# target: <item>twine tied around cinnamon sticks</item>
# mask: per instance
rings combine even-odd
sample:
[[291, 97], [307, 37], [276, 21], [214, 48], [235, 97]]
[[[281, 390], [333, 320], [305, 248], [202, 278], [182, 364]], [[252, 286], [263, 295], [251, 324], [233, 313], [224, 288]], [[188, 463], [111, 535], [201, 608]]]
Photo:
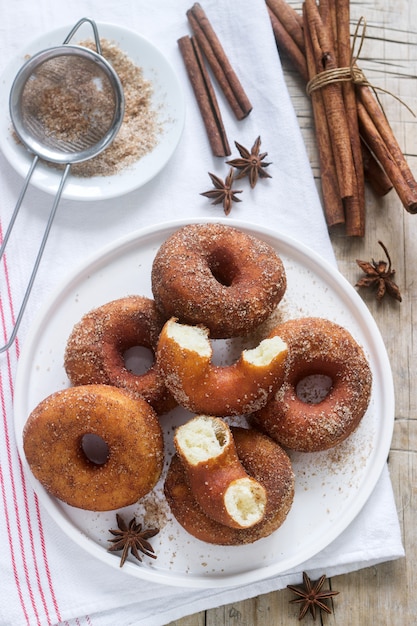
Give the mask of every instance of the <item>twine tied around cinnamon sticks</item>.
[[[405, 102], [392, 92], [369, 82], [364, 72], [357, 65], [365, 38], [366, 32], [366, 19], [362, 16], [357, 23], [353, 39], [352, 52], [349, 66], [324, 70], [320, 72], [307, 82], [306, 89], [307, 96], [310, 96], [315, 91], [335, 82], [351, 82], [356, 85], [368, 86], [373, 92], [385, 116], [385, 113], [382, 104], [379, 99], [377, 92], [382, 92], [391, 96], [401, 103], [415, 117], [417, 116], [410, 107]], [[362, 23], [363, 25], [358, 51], [355, 55], [354, 53], [355, 45], [359, 35], [359, 30]]]

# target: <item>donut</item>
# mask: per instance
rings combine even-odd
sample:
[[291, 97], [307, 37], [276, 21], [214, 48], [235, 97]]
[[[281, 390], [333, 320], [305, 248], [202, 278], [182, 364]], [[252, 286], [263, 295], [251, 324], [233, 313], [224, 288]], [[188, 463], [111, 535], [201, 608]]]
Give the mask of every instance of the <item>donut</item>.
[[164, 492], [173, 515], [181, 526], [190, 534], [199, 540], [210, 544], [236, 546], [252, 543], [271, 534], [283, 524], [293, 503], [294, 493], [294, 477], [289, 457], [279, 445], [267, 436], [253, 429], [232, 426], [231, 429], [239, 458], [247, 473], [265, 487], [267, 500], [263, 518], [259, 523], [249, 528], [233, 528], [220, 523], [207, 515], [196, 501], [189, 485], [186, 472], [178, 454], [172, 458], [164, 484]]
[[106, 385], [85, 385], [65, 389], [53, 393], [40, 402], [30, 414], [24, 427], [23, 438], [24, 452], [29, 466], [33, 474], [50, 494], [72, 506], [87, 510], [104, 511], [116, 509], [132, 504], [152, 490], [161, 475], [164, 459], [163, 435], [157, 415], [149, 404], [142, 398], [134, 398], [125, 391]]
[[[276, 334], [288, 344], [288, 356], [286, 360], [284, 381], [270, 401], [252, 416], [253, 423], [286, 448], [306, 452], [312, 452], [329, 449], [346, 439], [358, 426], [367, 409], [370, 399], [372, 384], [372, 375], [369, 364], [363, 350], [348, 331], [336, 323], [320, 318], [310, 317], [285, 321], [276, 327], [269, 336]], [[317, 376], [328, 377], [330, 384], [325, 396], [313, 402], [301, 397], [297, 388], [301, 381]]]
[[233, 227], [215, 223], [211, 224], [193, 224], [182, 227], [167, 239], [160, 247], [154, 259], [151, 273], [152, 291], [157, 306], [166, 318], [175, 317], [181, 322], [193, 325], [203, 324], [209, 328], [212, 338], [224, 338], [245, 335], [268, 318], [283, 296], [286, 288], [286, 277], [283, 264], [276, 252], [270, 245]]
[[248, 475], [239, 459], [230, 428], [221, 418], [201, 415], [193, 418], [177, 429], [174, 438], [175, 447], [184, 467], [191, 491], [196, 501], [207, 515], [220, 523], [233, 528], [248, 528], [260, 522], [264, 516], [267, 497], [265, 488], [256, 480]]
[[152, 299], [140, 296], [127, 296], [107, 303], [85, 314], [74, 327], [67, 341], [64, 358], [64, 367], [72, 385], [105, 384], [122, 388], [145, 398], [158, 414], [165, 413], [174, 407], [176, 403], [168, 392], [155, 361], [143, 374], [136, 374], [128, 370], [125, 364], [125, 352], [130, 348], [138, 346], [146, 348], [155, 354], [159, 334], [164, 322]]
[[284, 371], [284, 363], [287, 352], [286, 344], [277, 336], [262, 340], [257, 347], [243, 351], [239, 359], [230, 365], [216, 365], [212, 363], [212, 347], [210, 342], [208, 329], [202, 326], [192, 326], [179, 323], [174, 317], [165, 323], [159, 338], [157, 350], [157, 362], [162, 373], [167, 387], [175, 399], [180, 405], [194, 413], [216, 416], [229, 416], [250, 413], [259, 409], [265, 405], [283, 379]]

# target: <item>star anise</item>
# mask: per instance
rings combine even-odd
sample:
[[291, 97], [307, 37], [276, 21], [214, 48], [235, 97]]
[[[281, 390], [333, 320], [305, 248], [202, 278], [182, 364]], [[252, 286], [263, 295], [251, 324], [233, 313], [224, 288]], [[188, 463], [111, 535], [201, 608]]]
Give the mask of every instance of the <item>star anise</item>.
[[136, 519], [133, 517], [128, 526], [119, 514], [115, 514], [118, 526], [117, 530], [111, 529], [109, 532], [116, 538], [107, 540], [113, 544], [107, 551], [122, 551], [120, 567], [123, 566], [130, 551], [133, 556], [140, 561], [142, 561], [139, 551], [148, 556], [155, 559], [157, 558], [155, 554], [152, 545], [146, 540], [158, 534], [159, 529], [152, 529], [142, 530], [142, 525], [136, 523]]
[[254, 188], [259, 178], [273, 178], [263, 169], [272, 164], [264, 161], [264, 160], [268, 153], [266, 152], [260, 154], [261, 139], [259, 135], [250, 151], [236, 141], [235, 144], [242, 158], [237, 158], [226, 162], [240, 171], [236, 178], [240, 179], [248, 175], [251, 188]]
[[373, 259], [369, 262], [358, 260], [356, 262], [366, 275], [356, 283], [356, 287], [372, 287], [377, 290], [376, 298], [379, 302], [384, 296], [386, 292], [392, 297], [401, 303], [402, 299], [399, 288], [393, 280], [395, 274], [395, 270], [391, 268], [391, 258], [385, 245], [381, 241], [377, 241], [385, 252], [388, 262], [381, 260], [377, 262]]
[[212, 204], [215, 205], [222, 203], [226, 216], [230, 213], [233, 202], [240, 202], [241, 200], [235, 195], [242, 192], [242, 190], [233, 190], [234, 173], [231, 167], [229, 173], [224, 181], [214, 174], [209, 172], [209, 175], [213, 183], [215, 188], [200, 194], [213, 200]]
[[286, 587], [300, 597], [289, 601], [292, 603], [301, 603], [301, 606], [299, 616], [299, 620], [303, 619], [309, 609], [314, 621], [316, 618], [316, 614], [317, 608], [330, 614], [332, 612], [328, 605], [323, 601], [334, 596], [338, 595], [339, 591], [321, 591], [323, 585], [326, 579], [326, 575], [322, 575], [318, 581], [313, 582], [305, 572], [303, 572], [303, 587], [289, 585]]

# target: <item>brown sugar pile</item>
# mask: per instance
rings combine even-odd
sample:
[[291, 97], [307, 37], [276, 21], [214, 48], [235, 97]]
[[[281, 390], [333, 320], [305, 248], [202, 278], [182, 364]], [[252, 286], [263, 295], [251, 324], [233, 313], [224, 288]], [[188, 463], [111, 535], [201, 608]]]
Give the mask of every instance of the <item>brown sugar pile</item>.
[[[144, 78], [142, 68], [135, 65], [131, 59], [112, 42], [105, 39], [100, 40], [103, 57], [111, 64], [118, 75], [123, 87], [125, 102], [125, 112], [123, 122], [119, 131], [111, 145], [104, 151], [92, 159], [72, 166], [71, 170], [72, 174], [81, 177], [104, 176], [113, 175], [135, 162], [154, 149], [158, 142], [159, 136], [162, 130], [162, 126], [158, 119], [157, 111], [153, 109], [152, 104], [153, 87], [151, 82]], [[86, 41], [79, 44], [92, 49], [96, 48], [93, 41]]]

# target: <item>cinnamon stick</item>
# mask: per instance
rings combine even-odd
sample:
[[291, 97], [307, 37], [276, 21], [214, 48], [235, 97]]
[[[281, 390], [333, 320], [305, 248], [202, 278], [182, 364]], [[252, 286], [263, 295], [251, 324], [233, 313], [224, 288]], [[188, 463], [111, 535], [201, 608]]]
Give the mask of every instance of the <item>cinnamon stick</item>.
[[206, 130], [213, 155], [221, 157], [229, 156], [231, 152], [225, 129], [215, 93], [208, 73], [203, 61], [201, 53], [197, 42], [194, 37], [184, 36], [177, 41], [200, 111]]
[[294, 42], [300, 51], [304, 54], [305, 49], [303, 29], [303, 17], [284, 0], [266, 0], [266, 3], [269, 10], [282, 25], [285, 30]]
[[333, 0], [319, 0], [318, 5], [318, 10], [324, 25], [328, 33], [329, 40], [333, 50], [335, 63], [339, 67], [338, 48], [337, 44], [338, 42], [338, 36], [336, 12], [334, 2]]
[[[339, 224], [343, 224], [345, 220], [343, 204], [340, 196], [336, 170], [333, 157], [332, 144], [327, 123], [326, 111], [324, 105], [321, 91], [318, 90], [311, 93], [311, 98], [316, 136], [320, 165], [323, 205], [326, 222], [329, 228]], [[306, 59], [309, 74], [312, 78], [316, 72], [316, 67], [311, 39], [309, 30], [307, 24], [304, 30]], [[305, 10], [303, 10], [303, 18], [307, 20]]]
[[[352, 197], [354, 192], [354, 181], [355, 173], [350, 144], [349, 128], [347, 123], [341, 87], [340, 83], [330, 83], [321, 88], [328, 122], [340, 192], [342, 198]], [[332, 47], [332, 35], [321, 19], [315, 0], [305, 0], [307, 18], [305, 24], [309, 28], [316, 64], [317, 73], [337, 67], [334, 51]]]
[[[359, 132], [358, 115], [356, 105], [356, 95], [354, 86], [352, 82], [343, 82], [342, 91], [344, 101], [354, 167], [354, 192], [352, 198], [346, 199], [345, 204], [346, 234], [350, 236], [364, 236], [365, 232], [365, 185], [361, 143]], [[335, 20], [336, 37], [338, 52], [338, 67], [349, 67], [351, 62], [350, 25], [350, 0], [328, 0], [329, 4], [330, 19]]]
[[377, 196], [382, 197], [386, 195], [393, 187], [392, 183], [373, 154], [363, 140], [361, 140], [362, 159], [365, 179]]
[[[375, 98], [369, 87], [361, 85], [358, 85], [357, 90], [359, 99], [366, 109], [386, 146], [388, 151], [398, 167], [404, 180], [410, 189], [412, 196], [417, 199], [417, 183], [410, 169], [388, 121]], [[395, 188], [397, 182], [390, 178]], [[410, 212], [409, 205], [404, 207]], [[382, 166], [385, 168], [385, 163], [381, 161]], [[411, 206], [415, 203], [411, 201]], [[414, 213], [416, 211], [410, 210]]]
[[361, 100], [357, 100], [357, 105], [359, 120], [361, 134], [368, 146], [382, 165], [387, 175], [391, 181], [404, 207], [411, 213], [417, 213], [417, 192], [409, 183], [405, 178], [398, 164], [392, 155], [385, 141]]
[[232, 109], [237, 119], [240, 120], [246, 117], [252, 111], [252, 106], [216, 34], [204, 11], [199, 3], [195, 3], [186, 13], [189, 22], [200, 47], [209, 64], [216, 79]]
[[269, 15], [277, 46], [289, 59], [294, 67], [306, 82], [308, 81], [308, 72], [306, 62], [305, 55], [299, 47], [291, 35], [286, 29], [274, 12], [268, 7]]

